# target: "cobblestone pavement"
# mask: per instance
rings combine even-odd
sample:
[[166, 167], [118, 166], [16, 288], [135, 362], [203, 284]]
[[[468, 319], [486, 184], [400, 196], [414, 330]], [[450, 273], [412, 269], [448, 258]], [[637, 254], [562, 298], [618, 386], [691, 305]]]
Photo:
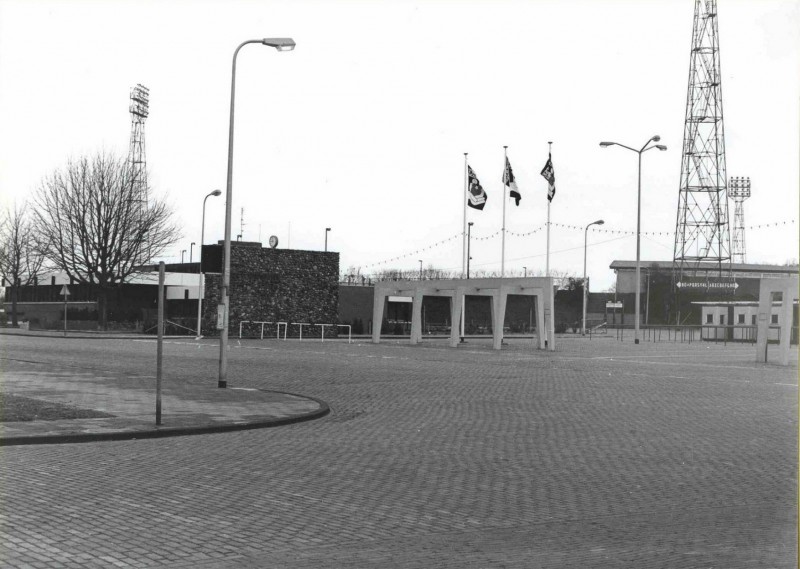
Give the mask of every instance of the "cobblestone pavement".
[[[243, 341], [231, 349], [229, 385], [300, 393], [325, 400], [333, 411], [324, 419], [273, 429], [155, 440], [0, 448], [0, 564], [7, 567], [289, 567], [434, 567], [785, 568], [797, 566], [797, 367], [756, 366], [752, 346], [652, 343], [639, 345], [596, 339], [560, 339], [556, 353], [537, 352], [512, 339], [499, 354], [478, 340], [454, 350], [435, 340], [422, 345], [315, 342]], [[1, 343], [10, 369], [17, 359], [73, 366], [94, 374], [152, 374], [155, 346], [141, 342], [8, 337]], [[165, 348], [165, 377], [188, 382], [216, 382], [217, 343], [172, 340]]]

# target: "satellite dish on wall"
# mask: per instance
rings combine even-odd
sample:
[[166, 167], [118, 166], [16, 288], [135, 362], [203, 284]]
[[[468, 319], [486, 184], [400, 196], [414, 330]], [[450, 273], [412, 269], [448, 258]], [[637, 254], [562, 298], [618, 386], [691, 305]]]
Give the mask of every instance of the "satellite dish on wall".
[[273, 235], [274, 236], [270, 236], [269, 241], [269, 246], [273, 249], [277, 247], [279, 240], [278, 242], [278, 237]]

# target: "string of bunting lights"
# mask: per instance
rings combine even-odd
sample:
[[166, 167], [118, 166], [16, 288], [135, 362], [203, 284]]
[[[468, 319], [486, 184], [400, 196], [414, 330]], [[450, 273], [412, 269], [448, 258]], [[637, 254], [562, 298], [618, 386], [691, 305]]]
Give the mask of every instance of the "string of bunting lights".
[[[422, 252], [430, 250], [462, 237], [462, 233], [460, 232], [445, 239], [436, 242], [426, 247], [388, 259], [378, 262], [364, 265], [364, 268], [376, 267], [417, 255]], [[780, 221], [748, 226], [746, 228], [751, 230], [771, 227], [784, 226], [788, 224], [794, 224], [796, 220], [792, 220]], [[601, 229], [594, 227], [590, 227], [590, 231], [597, 233], [603, 233], [617, 235], [635, 235], [636, 231], [625, 230]], [[526, 237], [537, 233], [547, 227], [547, 222], [530, 231], [523, 233], [506, 231], [506, 234], [517, 237]], [[581, 231], [585, 231], [585, 226], [579, 226], [550, 222], [550, 226], [554, 227]], [[471, 236], [471, 240], [476, 241], [484, 241], [495, 238], [501, 234], [502, 230], [498, 230], [493, 233], [482, 237]], [[644, 231], [639, 233], [644, 236], [673, 236], [674, 232], [670, 231], [652, 232], [646, 232]]]

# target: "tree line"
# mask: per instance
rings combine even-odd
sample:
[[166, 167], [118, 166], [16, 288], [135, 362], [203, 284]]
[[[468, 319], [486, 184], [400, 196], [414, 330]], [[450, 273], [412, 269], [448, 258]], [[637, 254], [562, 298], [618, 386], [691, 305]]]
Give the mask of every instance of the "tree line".
[[27, 201], [11, 206], [0, 215], [0, 274], [10, 293], [12, 326], [18, 326], [17, 301], [20, 287], [37, 284], [46, 273], [61, 272], [73, 283], [90, 285], [98, 291], [98, 324], [103, 329], [107, 328], [107, 297], [112, 290], [147, 270], [150, 264], [181, 237], [171, 207], [162, 199], [143, 199], [151, 193], [146, 172], [132, 167], [129, 161], [109, 153], [102, 152], [91, 156], [68, 161], [63, 168], [57, 169], [43, 179]]

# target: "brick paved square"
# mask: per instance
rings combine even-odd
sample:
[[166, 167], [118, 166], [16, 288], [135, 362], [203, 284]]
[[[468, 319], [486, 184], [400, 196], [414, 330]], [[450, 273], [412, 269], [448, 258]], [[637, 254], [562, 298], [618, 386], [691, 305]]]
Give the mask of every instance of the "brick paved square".
[[[4, 517], [0, 518], [0, 564], [19, 568], [39, 561], [170, 567], [721, 567], [796, 567], [797, 409], [797, 366], [755, 365], [752, 345], [620, 343], [613, 340], [560, 338], [556, 353], [532, 351], [526, 341], [511, 339], [500, 353], [480, 339], [454, 349], [435, 339], [414, 347], [403, 343], [243, 341], [231, 349], [229, 385], [290, 392], [325, 400], [333, 412], [321, 420], [270, 429], [152, 440], [3, 448], [0, 469]], [[155, 367], [155, 344], [143, 342], [85, 341], [8, 337], [2, 360], [6, 370], [33, 371], [64, 367], [112, 377], [150, 374]], [[165, 381], [181, 382], [187, 389], [216, 382], [217, 343], [180, 341], [165, 344]]]

